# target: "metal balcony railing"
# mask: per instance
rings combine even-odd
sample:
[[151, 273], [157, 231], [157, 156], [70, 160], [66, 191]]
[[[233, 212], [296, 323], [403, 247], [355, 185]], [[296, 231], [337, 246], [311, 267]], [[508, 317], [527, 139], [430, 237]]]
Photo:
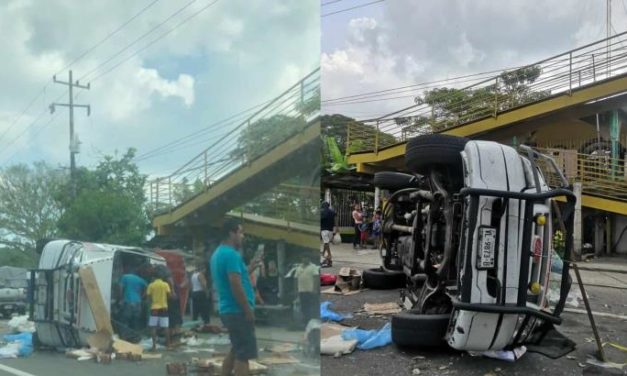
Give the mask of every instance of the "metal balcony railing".
[[[579, 153], [575, 150], [571, 150], [548, 148], [537, 148], [540, 152], [552, 156], [556, 163], [562, 170], [570, 183], [578, 182], [582, 182], [582, 193], [602, 197], [614, 200], [627, 201], [627, 170], [624, 158], [612, 158], [609, 152], [601, 150], [590, 154], [585, 154]], [[560, 181], [558, 176], [548, 168], [539, 164], [549, 185], [558, 186]]]
[[[419, 100], [416, 104], [379, 118], [347, 123], [347, 149], [349, 153], [378, 150], [407, 140], [418, 135], [438, 132], [489, 117], [495, 117], [504, 112], [562, 94], [570, 94], [575, 89], [623, 75], [627, 72], [627, 31], [614, 36], [574, 49], [538, 62], [478, 81], [464, 87], [449, 86], [450, 90], [444, 89], [430, 94], [430, 100]], [[415, 95], [424, 99], [427, 89]]]
[[318, 68], [292, 86], [238, 125], [230, 132], [224, 136], [207, 142], [209, 146], [170, 175], [154, 179], [148, 182], [146, 188], [152, 215], [157, 215], [173, 208], [208, 190], [244, 165], [248, 165], [288, 139], [301, 132], [312, 123], [312, 120], [319, 116], [319, 106], [320, 91], [319, 86], [320, 76]]

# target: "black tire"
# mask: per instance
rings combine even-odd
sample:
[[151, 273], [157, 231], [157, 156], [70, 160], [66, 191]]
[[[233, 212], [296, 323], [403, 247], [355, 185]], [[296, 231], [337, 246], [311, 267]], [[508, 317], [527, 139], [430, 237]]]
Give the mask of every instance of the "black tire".
[[392, 340], [396, 345], [403, 347], [411, 347], [434, 348], [447, 346], [445, 338], [450, 318], [450, 314], [437, 314], [433, 315], [421, 314], [410, 311], [397, 314], [392, 316], [391, 324]]
[[397, 172], [378, 172], [374, 174], [374, 186], [383, 189], [394, 191], [401, 189], [408, 188], [419, 188], [419, 179], [415, 176], [408, 174]]
[[420, 174], [427, 174], [432, 167], [437, 166], [451, 167], [461, 169], [462, 162], [460, 153], [464, 148], [469, 139], [465, 138], [442, 134], [431, 134], [416, 137], [408, 141], [406, 148], [405, 161], [407, 168]]
[[364, 287], [376, 290], [380, 290], [402, 288], [406, 287], [406, 275], [401, 271], [387, 271], [380, 268], [378, 268], [363, 270], [362, 277]]

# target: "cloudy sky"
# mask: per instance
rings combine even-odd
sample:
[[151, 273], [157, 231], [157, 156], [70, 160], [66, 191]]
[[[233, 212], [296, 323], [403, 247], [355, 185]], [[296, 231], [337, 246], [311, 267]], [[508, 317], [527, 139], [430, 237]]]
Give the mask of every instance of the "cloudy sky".
[[[606, 37], [606, 1], [574, 0], [511, 0], [507, 1], [495, 0], [388, 0], [337, 14], [324, 15], [373, 1], [367, 0], [324, 0], [322, 7], [322, 101], [357, 94], [382, 90], [481, 72], [528, 64]], [[363, 119], [376, 117], [411, 105], [413, 98], [407, 97], [390, 100], [338, 105], [323, 105], [323, 113], [341, 113]], [[613, 33], [627, 31], [627, 8], [623, 0], [612, 0], [612, 21]]]
[[[76, 102], [92, 105], [92, 115], [88, 117], [83, 109], [75, 110], [75, 128], [82, 143], [77, 164], [93, 167], [102, 156], [135, 147], [140, 155], [186, 135], [209, 127], [209, 133], [169, 152], [138, 162], [144, 174], [164, 175], [174, 170], [229, 129], [209, 125], [266, 101], [279, 94], [319, 65], [320, 49], [320, 3], [316, 0], [303, 1], [189, 0], [134, 0], [84, 1], [62, 0], [4, 0], [0, 6], [0, 48], [3, 52], [0, 68], [0, 166], [43, 159], [56, 166], [67, 166], [69, 162], [69, 132], [67, 108], [58, 107], [52, 116], [47, 109], [51, 101], [67, 102], [66, 87], [52, 83], [52, 75], [67, 82], [68, 63], [76, 79], [91, 83], [91, 90], [81, 90]], [[98, 43], [143, 10], [144, 11], [104, 42]], [[167, 36], [159, 37], [173, 28]], [[72, 63], [86, 51], [86, 55]]]

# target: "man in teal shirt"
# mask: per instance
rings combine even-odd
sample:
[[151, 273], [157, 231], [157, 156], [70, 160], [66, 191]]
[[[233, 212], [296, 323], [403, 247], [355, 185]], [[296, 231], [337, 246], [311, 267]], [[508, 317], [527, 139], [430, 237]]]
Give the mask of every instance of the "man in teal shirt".
[[222, 242], [212, 255], [210, 262], [211, 274], [214, 286], [218, 292], [219, 312], [221, 320], [228, 331], [232, 347], [222, 365], [222, 376], [230, 375], [234, 371], [236, 376], [249, 375], [249, 360], [257, 358], [257, 348], [254, 323], [254, 310], [255, 304], [254, 291], [248, 274], [248, 270], [240, 253], [244, 236], [242, 227], [236, 220], [226, 219], [222, 227]]
[[138, 331], [141, 326], [142, 312], [141, 308], [143, 292], [147, 285], [146, 281], [137, 275], [129, 268], [128, 268], [120, 280], [120, 287], [123, 299], [123, 308], [122, 313], [124, 324], [134, 331]]

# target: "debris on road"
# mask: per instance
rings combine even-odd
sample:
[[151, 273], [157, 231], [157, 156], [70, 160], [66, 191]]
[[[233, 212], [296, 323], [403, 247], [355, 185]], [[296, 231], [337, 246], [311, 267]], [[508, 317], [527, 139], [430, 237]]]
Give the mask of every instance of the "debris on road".
[[323, 355], [339, 356], [353, 352], [357, 344], [357, 340], [347, 341], [343, 340], [341, 336], [343, 330], [348, 328], [337, 324], [325, 323], [321, 327], [321, 334], [320, 353]]
[[113, 345], [112, 346], [116, 353], [128, 353], [137, 355], [141, 355], [145, 349], [142, 345], [138, 345], [122, 340], [118, 339], [113, 341]]
[[355, 291], [360, 289], [361, 285], [361, 274], [362, 274], [360, 270], [348, 267], [342, 267], [339, 272], [337, 280], [335, 285], [336, 289], [342, 292]]
[[269, 350], [270, 352], [279, 353], [293, 352], [298, 350], [298, 346], [296, 344], [288, 343], [281, 343], [283, 344], [279, 344], [272, 346]]
[[321, 303], [320, 308], [320, 318], [321, 320], [334, 321], [341, 321], [345, 319], [345, 318], [349, 318], [353, 317], [349, 314], [340, 314], [331, 310], [330, 307], [332, 303], [330, 301], [326, 301]]
[[391, 302], [389, 303], [374, 304], [366, 303], [364, 305], [364, 310], [368, 313], [374, 315], [384, 315], [395, 314], [401, 312], [401, 308], [399, 307], [397, 303]]
[[92, 334], [87, 337], [87, 342], [91, 348], [99, 351], [106, 352], [110, 352], [113, 343], [113, 339], [111, 335], [105, 331], [102, 331]]
[[323, 286], [330, 286], [335, 285], [335, 284], [337, 280], [337, 276], [329, 273], [321, 273], [320, 276], [320, 285]]
[[321, 339], [321, 346], [320, 353], [323, 355], [330, 355], [338, 357], [339, 356], [352, 353], [357, 345], [358, 340], [344, 340], [341, 335], [335, 335], [330, 337]]
[[386, 323], [380, 330], [364, 330], [356, 328], [346, 329], [342, 331], [342, 338], [345, 340], [358, 340], [357, 348], [361, 350], [368, 350], [380, 347], [386, 346], [392, 343], [391, 332], [391, 323]]
[[298, 359], [288, 354], [275, 353], [267, 357], [261, 357], [258, 362], [266, 366], [286, 364], [296, 364], [301, 362]]
[[586, 362], [588, 364], [603, 368], [610, 368], [622, 370], [627, 364], [627, 363], [619, 364], [621, 363], [608, 362], [610, 361], [604, 362], [603, 361], [593, 358], [588, 358]]
[[184, 363], [167, 363], [166, 365], [166, 369], [167, 375], [186, 375], [187, 373], [187, 365]]
[[10, 343], [0, 348], [0, 359], [13, 358], [17, 358], [19, 353], [20, 344], [18, 343]]
[[32, 333], [28, 332], [23, 332], [25, 333], [21, 333], [10, 335], [4, 335], [3, 340], [8, 343], [0, 349], [0, 358], [8, 358], [25, 357], [31, 355], [33, 351]]
[[[192, 365], [196, 367], [198, 373], [203, 372], [210, 375], [219, 375], [221, 370], [224, 357], [214, 357], [210, 358], [202, 359], [196, 358], [192, 358]], [[269, 368], [258, 362], [250, 360], [249, 363], [249, 374], [252, 375], [265, 374]], [[180, 368], [176, 367], [172, 367], [174, 371]], [[168, 373], [170, 375], [180, 375], [175, 373]], [[171, 370], [168, 368], [168, 372]], [[177, 363], [180, 364], [185, 364], [183, 363]]]
[[[595, 316], [602, 317], [618, 319], [623, 320], [627, 320], [627, 316], [614, 314], [609, 313], [592, 311], [591, 313]], [[564, 308], [564, 312], [574, 313], [581, 314], [587, 314], [586, 310], [570, 308]]]
[[511, 350], [488, 351], [482, 352], [474, 352], [468, 351], [469, 355], [474, 356], [484, 356], [490, 358], [502, 360], [510, 362], [514, 362], [522, 357], [526, 353], [527, 349], [524, 345]]
[[354, 295], [366, 290], [366, 289], [361, 290], [357, 290], [349, 291], [351, 290], [346, 291], [342, 291], [338, 290], [337, 286], [333, 286], [333, 287], [323, 290], [321, 290], [322, 295], [323, 294], [338, 295], [347, 296]]
[[226, 333], [227, 331], [226, 329], [217, 325], [207, 324], [201, 324], [191, 328], [192, 331], [198, 333], [206, 333], [217, 334]]
[[29, 321], [27, 314], [22, 316], [14, 316], [7, 324], [13, 333], [20, 333], [27, 332], [31, 333], [35, 332], [35, 325], [33, 321]]

